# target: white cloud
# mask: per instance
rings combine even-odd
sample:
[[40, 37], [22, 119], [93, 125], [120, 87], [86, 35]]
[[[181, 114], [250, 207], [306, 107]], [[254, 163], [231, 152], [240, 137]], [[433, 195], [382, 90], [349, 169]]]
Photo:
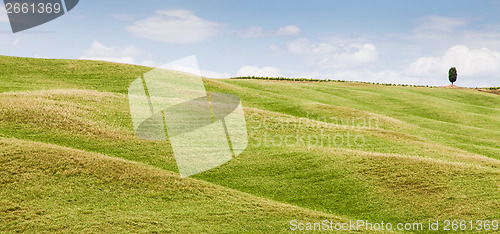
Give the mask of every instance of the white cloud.
[[466, 44], [472, 47], [480, 48], [484, 47], [492, 49], [500, 50], [500, 24], [494, 25], [489, 26], [486, 30], [476, 31], [466, 31], [461, 34], [457, 36], [463, 40], [463, 43], [459, 44]]
[[[448, 71], [450, 67], [456, 67], [458, 71], [458, 77], [456, 85], [467, 87], [496, 87], [500, 86], [500, 79], [497, 78], [500, 73], [500, 52], [485, 48], [479, 49], [471, 49], [464, 45], [457, 45], [450, 48], [440, 56], [430, 57], [421, 57], [416, 60], [405, 68], [401, 69], [395, 68], [389, 68], [381, 70], [377, 70], [371, 67], [367, 68], [344, 68], [336, 69], [331, 72], [291, 72], [285, 71], [285, 77], [302, 77], [322, 79], [336, 79], [355, 81], [364, 81], [377, 83], [407, 84], [440, 86], [450, 84], [448, 80]], [[295, 52], [304, 51], [308, 51], [307, 48], [297, 47]]]
[[421, 76], [427, 76], [435, 74], [447, 74], [449, 68], [453, 66], [457, 67], [464, 77], [470, 77], [492, 75], [500, 71], [500, 52], [492, 51], [486, 48], [478, 49], [471, 49], [464, 45], [456, 45], [447, 50], [442, 56], [436, 57], [423, 57], [419, 58], [408, 67], [407, 72], [412, 75]]
[[294, 25], [287, 25], [274, 30], [265, 31], [262, 27], [252, 27], [248, 29], [240, 31], [238, 34], [240, 37], [247, 38], [267, 37], [268, 36], [283, 36], [281, 37], [290, 36], [295, 36], [301, 34], [302, 31], [298, 26]]
[[195, 15], [192, 11], [180, 9], [175, 10], [159, 10], [155, 12], [155, 15], [146, 19], [134, 22], [133, 24], [126, 27], [126, 29], [134, 35], [140, 37], [168, 43], [179, 44], [190, 44], [200, 42], [208, 39], [218, 34], [220, 26], [218, 23], [205, 20]]
[[133, 45], [130, 45], [122, 48], [110, 46], [108, 47], [97, 41], [94, 41], [91, 46], [80, 58], [82, 59], [97, 60], [114, 62], [121, 63], [134, 64], [148, 66], [154, 66], [155, 64], [153, 61], [145, 59], [140, 61], [138, 61], [137, 57], [141, 57], [145, 54], [139, 49]]
[[304, 39], [295, 40], [288, 44], [288, 51], [293, 54], [306, 56], [306, 58], [311, 64], [326, 68], [353, 68], [373, 63], [378, 61], [378, 52], [375, 46], [369, 43], [350, 43], [346, 44], [342, 43], [324, 42], [311, 42], [310, 40], [303, 38]]
[[267, 35], [267, 33], [261, 28], [263, 27], [251, 27], [251, 28], [244, 30], [241, 31], [237, 34], [241, 37], [246, 38], [250, 38], [263, 37]]
[[140, 65], [149, 67], [153, 67], [157, 66], [156, 62], [152, 60], [144, 60], [137, 65]]
[[247, 65], [240, 68], [237, 73], [237, 76], [243, 77], [244, 76], [268, 77], [283, 77], [283, 75], [278, 68], [270, 66], [259, 67], [257, 66], [251, 66]]
[[120, 13], [115, 13], [117, 14], [112, 14], [113, 18], [114, 18], [120, 21], [133, 21], [134, 19], [134, 17], [132, 15]]
[[454, 18], [439, 16], [426, 16], [421, 18], [418, 20], [419, 26], [414, 30], [417, 31], [432, 31], [451, 32], [460, 27], [464, 26], [468, 24], [468, 20], [467, 19], [459, 18]]
[[280, 48], [279, 46], [275, 44], [271, 44], [270, 46], [269, 44], [269, 49], [272, 53], [276, 53], [279, 52]]
[[212, 78], [221, 78], [225, 79], [233, 77], [228, 73], [221, 73], [213, 71], [207, 70], [200, 70], [201, 74], [203, 77]]
[[4, 4], [0, 4], [0, 22], [9, 22], [8, 16], [5, 8]]
[[278, 36], [295, 36], [301, 34], [302, 31], [298, 26], [294, 25], [286, 25], [288, 26], [281, 27], [277, 30], [275, 34]]
[[421, 17], [417, 21], [417, 26], [413, 29], [409, 35], [402, 36], [404, 38], [415, 41], [430, 41], [433, 43], [445, 43], [450, 41], [448, 40], [457, 40], [463, 32], [463, 30], [471, 21], [467, 18], [455, 18], [440, 16], [433, 15]]
[[193, 74], [204, 77], [211, 78], [229, 78], [232, 76], [228, 73], [221, 73], [213, 71], [199, 69], [197, 63], [193, 65], [191, 57], [188, 57], [183, 59], [176, 61], [172, 64], [167, 64], [160, 66], [160, 68], [167, 69], [184, 72]]
[[473, 85], [486, 84], [493, 86], [500, 84], [497, 76], [500, 72], [500, 53], [486, 48], [478, 49], [471, 49], [464, 45], [457, 45], [448, 49], [443, 55], [434, 57], [420, 57], [406, 68], [405, 73], [411, 76], [432, 78], [444, 80], [446, 83], [449, 67], [456, 67], [459, 75], [458, 81], [465, 81], [465, 84]]
[[21, 38], [20, 37], [16, 37], [12, 43], [13, 46], [17, 46], [21, 41]]

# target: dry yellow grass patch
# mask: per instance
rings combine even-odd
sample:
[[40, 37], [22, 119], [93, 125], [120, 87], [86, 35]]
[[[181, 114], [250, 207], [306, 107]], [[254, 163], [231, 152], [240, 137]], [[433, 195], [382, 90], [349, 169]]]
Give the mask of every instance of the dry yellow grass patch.
[[199, 232], [208, 228], [216, 228], [221, 230], [288, 230], [290, 220], [294, 219], [304, 222], [319, 222], [323, 220], [330, 220], [336, 222], [346, 222], [340, 217], [265, 199], [191, 178], [182, 178], [170, 172], [139, 163], [49, 144], [12, 139], [0, 138], [0, 196], [0, 204], [6, 209], [0, 208], [0, 224], [11, 228], [6, 230], [26, 231], [32, 228], [39, 230], [93, 231], [114, 230], [161, 230]]
[[8, 92], [0, 94], [0, 121], [7, 123], [20, 124], [27, 125], [33, 128], [55, 129], [68, 131], [74, 134], [94, 135], [102, 137], [119, 139], [131, 134], [129, 134], [112, 126], [107, 125], [101, 118], [105, 109], [114, 102], [121, 100], [126, 100], [124, 95], [118, 94], [87, 90], [72, 90], [29, 91], [23, 92]]

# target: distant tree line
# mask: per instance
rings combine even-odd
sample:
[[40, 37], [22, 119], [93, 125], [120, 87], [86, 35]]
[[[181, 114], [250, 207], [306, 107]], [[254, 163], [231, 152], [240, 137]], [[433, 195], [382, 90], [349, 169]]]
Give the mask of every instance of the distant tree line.
[[263, 77], [249, 76], [245, 76], [243, 77], [233, 77], [230, 79], [248, 79], [267, 80], [276, 80], [295, 81], [304, 81], [323, 82], [345, 82], [340, 80], [321, 79], [300, 78], [294, 78], [276, 77]]
[[358, 83], [371, 84], [389, 86], [398, 86], [419, 87], [428, 87], [432, 88], [438, 86], [420, 85], [412, 85], [402, 84], [380, 83], [367, 82], [359, 81], [348, 81], [342, 80], [326, 79], [322, 79], [300, 78], [296, 78], [274, 77], [263, 77], [249, 76], [245, 76], [243, 77], [233, 77], [230, 79], [245, 79], [266, 80], [271, 80], [290, 81], [294, 81], [321, 82], [345, 82]]
[[[424, 87], [435, 88], [439, 86], [419, 85], [395, 84], [389, 83], [375, 83], [371, 82], [355, 81], [338, 80], [332, 79], [322, 79], [300, 78], [296, 78], [274, 77], [264, 77], [248, 76], [245, 76], [241, 77], [233, 77], [229, 79], [244, 79], [265, 80], [273, 80], [286, 81], [305, 82], [303, 81], [312, 82], [348, 82], [355, 83], [372, 84], [376, 85], [393, 86], [417, 87]], [[500, 87], [488, 87], [482, 89], [495, 90], [499, 90], [500, 88]], [[456, 75], [456, 69], [455, 72], [451, 71], [451, 78], [454, 78], [456, 82], [456, 77], [453, 75]], [[451, 81], [453, 79], [450, 79], [450, 83]]]

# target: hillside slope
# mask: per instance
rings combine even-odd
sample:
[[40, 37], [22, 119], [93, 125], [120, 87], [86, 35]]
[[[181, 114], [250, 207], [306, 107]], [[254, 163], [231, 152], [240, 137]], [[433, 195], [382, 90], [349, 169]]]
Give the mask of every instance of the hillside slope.
[[[222, 80], [204, 79], [205, 85], [210, 92], [235, 93], [241, 98], [244, 105], [250, 144], [240, 156], [219, 167], [187, 179], [179, 179], [169, 141], [145, 141], [136, 137], [132, 127], [126, 93], [129, 83], [151, 68], [92, 61], [30, 59], [0, 56], [0, 158], [3, 217], [0, 222], [0, 229], [13, 231], [40, 230], [97, 231], [100, 224], [112, 231], [139, 230], [237, 232], [245, 230], [279, 231], [290, 229], [289, 221], [293, 219], [316, 222], [326, 219], [341, 221], [363, 219], [375, 222], [426, 222], [437, 219], [500, 219], [500, 96], [468, 89], [393, 87], [345, 82], [330, 82], [326, 83], [253, 80]], [[78, 225], [69, 225], [79, 219]], [[41, 227], [50, 223], [47, 229]]]
[[53, 232], [134, 232], [147, 230], [165, 232], [241, 232], [246, 230], [279, 231], [291, 220], [323, 220], [343, 221], [338, 217], [261, 199], [239, 192], [193, 179], [181, 179], [175, 174], [146, 165], [93, 153], [48, 144], [11, 139], [0, 138], [2, 170], [0, 172], [0, 229], [19, 232]]

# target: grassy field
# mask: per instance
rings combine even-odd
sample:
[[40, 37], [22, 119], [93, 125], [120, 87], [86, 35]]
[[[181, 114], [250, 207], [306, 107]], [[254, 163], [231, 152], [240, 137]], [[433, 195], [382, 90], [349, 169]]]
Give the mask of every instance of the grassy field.
[[132, 125], [126, 92], [131, 82], [152, 68], [94, 61], [33, 59], [0, 56], [0, 231], [89, 232], [281, 232], [290, 230], [290, 221], [307, 222], [365, 220], [372, 222], [408, 223], [451, 220], [500, 220], [500, 95], [465, 89], [387, 86], [349, 82], [317, 82], [232, 79], [226, 80], [203, 79], [208, 92], [237, 93], [244, 105], [250, 144], [240, 156], [219, 167], [188, 178], [180, 179], [169, 141], [147, 141], [136, 137]]

